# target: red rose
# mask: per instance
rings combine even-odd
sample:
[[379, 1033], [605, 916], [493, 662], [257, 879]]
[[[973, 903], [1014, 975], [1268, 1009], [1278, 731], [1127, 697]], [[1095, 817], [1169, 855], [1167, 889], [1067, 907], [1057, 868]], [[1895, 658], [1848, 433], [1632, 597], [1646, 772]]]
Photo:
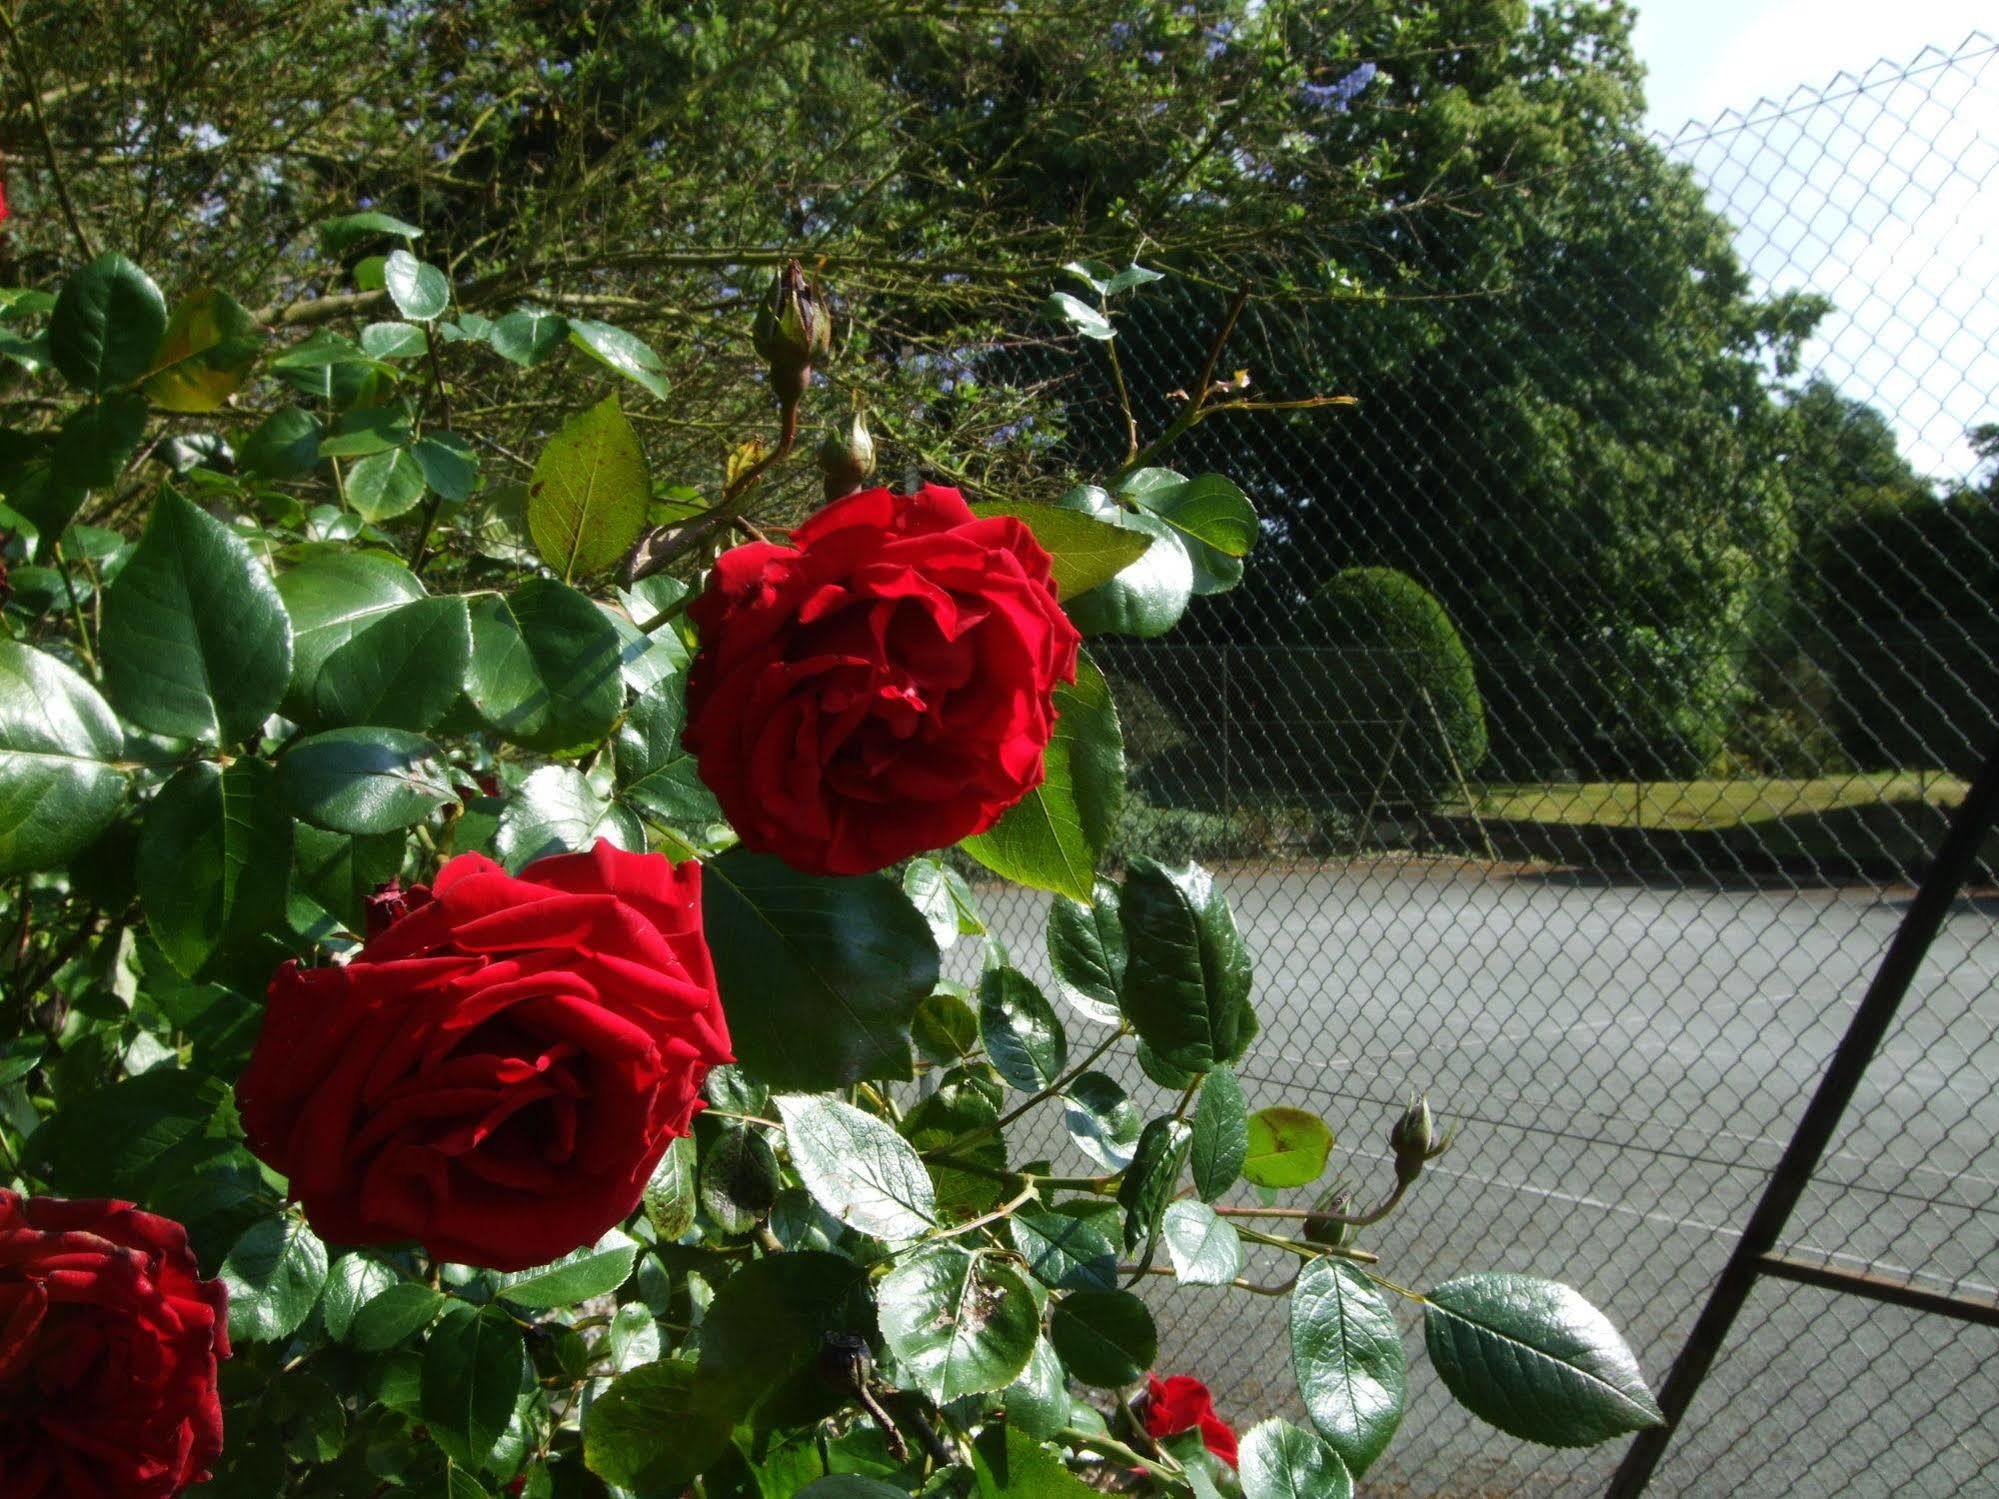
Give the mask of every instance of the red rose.
[[1237, 1464], [1238, 1451], [1236, 1434], [1216, 1413], [1209, 1390], [1202, 1382], [1185, 1375], [1174, 1375], [1162, 1381], [1155, 1375], [1148, 1375], [1144, 1422], [1148, 1434], [1157, 1439], [1198, 1428], [1208, 1451], [1234, 1468]]
[[251, 1148], [284, 1174], [318, 1233], [340, 1244], [419, 1241], [433, 1257], [510, 1271], [543, 1263], [591, 1242], [632, 1212], [671, 1138], [688, 1133], [706, 1072], [732, 1057], [701, 921], [700, 865], [621, 851], [601, 841], [591, 853], [544, 858], [513, 878], [483, 856], [466, 854], [446, 863], [427, 893], [343, 966], [305, 969], [289, 963], [275, 975], [258, 1044], [237, 1093]]
[[690, 613], [702, 642], [688, 679], [687, 746], [744, 844], [809, 873], [859, 875], [983, 831], [1044, 779], [1043, 755], [1054, 727], [1053, 687], [1074, 680], [1078, 635], [1057, 602], [1049, 557], [1022, 522], [1008, 517], [976, 518], [956, 490], [927, 485], [909, 497], [874, 488], [837, 500], [792, 532], [793, 545], [751, 544], [723, 553]]
[[205, 1478], [222, 1445], [222, 1419], [216, 1384], [218, 1360], [229, 1356], [225, 1290], [219, 1282], [202, 1280], [182, 1225], [119, 1202], [30, 1198], [0, 1189], [0, 1493], [11, 1499], [164, 1499]]

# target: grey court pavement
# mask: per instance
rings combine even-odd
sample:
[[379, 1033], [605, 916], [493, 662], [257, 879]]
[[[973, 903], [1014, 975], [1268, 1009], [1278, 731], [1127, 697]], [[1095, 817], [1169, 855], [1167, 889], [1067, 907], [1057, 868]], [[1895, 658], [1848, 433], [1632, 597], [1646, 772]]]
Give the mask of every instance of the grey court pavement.
[[[1473, 864], [1382, 861], [1334, 868], [1227, 870], [1221, 875], [1255, 959], [1263, 1035], [1240, 1067], [1252, 1107], [1285, 1102], [1319, 1111], [1340, 1135], [1334, 1164], [1370, 1197], [1390, 1182], [1385, 1133], [1408, 1088], [1423, 1088], [1460, 1135], [1395, 1218], [1364, 1240], [1393, 1279], [1419, 1288], [1479, 1268], [1536, 1272], [1575, 1283], [1625, 1331], [1655, 1388], [1699, 1308], [1907, 902], [1905, 891], [1698, 888]], [[1765, 1283], [1652, 1486], [1659, 1495], [1999, 1495], [1999, 1333], [1803, 1287]], [[1952, 916], [1792, 1228], [1792, 1252], [1929, 1286], [1991, 1295], [1999, 1267], [1999, 906], [1966, 899]], [[1361, 1491], [1370, 1496], [1599, 1493], [1619, 1450], [1555, 1454], [1506, 1438], [1457, 1411], [1422, 1357], [1419, 1311], [1405, 1316], [1413, 1389], [1402, 1435]], [[1205, 1378], [1226, 1415], [1244, 1427], [1267, 1414], [1302, 1415], [1289, 1367], [1283, 1299], [1149, 1284], [1162, 1335], [1161, 1365]], [[1041, 899], [988, 889], [989, 918], [1020, 966], [1046, 985]], [[1016, 1151], [1085, 1166], [1053, 1111]], [[1114, 1070], [1146, 1107], [1171, 1102], [1129, 1066]], [[1289, 1261], [1265, 1250], [1246, 1273], [1275, 1284]], [[978, 956], [963, 942], [948, 967], [964, 977]], [[1091, 1023], [1069, 1014], [1072, 1039], [1087, 1046]]]

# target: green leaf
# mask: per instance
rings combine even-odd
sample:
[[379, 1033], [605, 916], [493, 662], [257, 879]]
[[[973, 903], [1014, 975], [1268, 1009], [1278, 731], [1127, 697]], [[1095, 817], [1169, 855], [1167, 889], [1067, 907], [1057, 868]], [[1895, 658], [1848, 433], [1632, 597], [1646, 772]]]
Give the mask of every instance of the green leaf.
[[[142, 439], [149, 415], [145, 398], [129, 392], [115, 392], [70, 413], [63, 422], [51, 455], [51, 476], [55, 489], [79, 492], [109, 488], [117, 483]], [[50, 527], [59, 534], [63, 527]]]
[[1204, 1202], [1179, 1199], [1166, 1205], [1160, 1229], [1178, 1279], [1185, 1284], [1222, 1286], [1232, 1283], [1242, 1272], [1242, 1251], [1240, 1238], [1235, 1228]]
[[827, 1090], [865, 1079], [901, 1079], [911, 1076], [909, 1029], [917, 1004], [935, 988], [940, 960], [926, 922], [894, 883], [879, 875], [833, 878], [796, 873], [774, 857], [736, 849], [706, 863], [704, 870], [704, 924], [715, 959], [719, 987], [739, 1062], [772, 1087], [804, 1091]]
[[447, 1304], [446, 1297], [426, 1285], [405, 1281], [389, 1287], [357, 1309], [347, 1339], [361, 1353], [385, 1352], [430, 1326]]
[[1107, 341], [1115, 338], [1115, 331], [1103, 314], [1067, 293], [1057, 292], [1050, 295], [1043, 304], [1043, 313], [1049, 317], [1066, 324], [1079, 335], [1099, 341]]
[[326, 1281], [321, 1308], [321, 1321], [328, 1335], [338, 1341], [346, 1340], [355, 1314], [360, 1307], [402, 1281], [395, 1269], [364, 1254], [348, 1253], [333, 1261]]
[[348, 409], [368, 399], [378, 399], [383, 389], [397, 378], [394, 366], [368, 357], [353, 341], [324, 330], [270, 360], [270, 369], [280, 379], [300, 393], [328, 403], [336, 409]]
[[861, 1475], [841, 1473], [822, 1476], [808, 1483], [796, 1492], [796, 1499], [908, 1499], [908, 1491]]
[[1244, 1499], [1352, 1499], [1354, 1482], [1337, 1453], [1317, 1437], [1277, 1418], [1261, 1422], [1244, 1435], [1240, 1443], [1238, 1468]]
[[937, 1224], [937, 1208], [933, 1185], [917, 1153], [885, 1122], [837, 1099], [823, 1096], [784, 1096], [776, 1099], [793, 1165], [805, 1187], [828, 1213], [860, 1231], [894, 1245], [917, 1238]]
[[1002, 1389], [1024, 1372], [1039, 1333], [1039, 1314], [1034, 1295], [1013, 1268], [991, 1255], [969, 1252], [953, 1244], [936, 1244], [903, 1260], [880, 1282], [878, 1303], [882, 1337], [915, 1387], [940, 1404], [968, 1395]]
[[1022, 521], [1051, 558], [1058, 598], [1065, 601], [1104, 584], [1138, 560], [1152, 543], [1148, 535], [1079, 512], [1050, 505], [1007, 501], [986, 501], [970, 507], [980, 517], [1008, 516]]
[[1222, 1064], [1206, 1074], [1195, 1108], [1190, 1160], [1194, 1183], [1202, 1201], [1212, 1202], [1228, 1190], [1241, 1176], [1249, 1148], [1246, 1101], [1232, 1068]]
[[180, 973], [192, 978], [209, 970], [210, 960], [260, 934], [281, 929], [285, 921], [292, 827], [275, 794], [276, 771], [264, 761], [243, 757], [224, 770], [206, 762], [187, 765], [168, 781], [145, 811], [136, 856], [137, 887], [148, 925], [162, 952]]
[[970, 1055], [979, 1043], [977, 1014], [961, 995], [950, 988], [942, 988], [920, 1001], [912, 1025], [912, 1038], [918, 1052], [925, 1059], [940, 1065], [951, 1065]]
[[446, 431], [433, 431], [414, 442], [408, 451], [419, 467], [427, 486], [447, 501], [463, 501], [471, 496], [478, 480], [477, 461], [470, 446], [456, 434]]
[[534, 367], [552, 356], [562, 344], [568, 333], [569, 325], [563, 315], [526, 306], [496, 320], [487, 336], [490, 346], [503, 357], [523, 367]]
[[101, 649], [107, 694], [128, 721], [164, 736], [228, 745], [253, 735], [278, 706], [292, 671], [292, 628], [275, 585], [241, 539], [168, 486], [161, 491], [142, 539], [104, 595]]
[[377, 523], [405, 514], [416, 506], [423, 497], [426, 486], [422, 467], [408, 448], [400, 447], [359, 457], [346, 471], [344, 486], [347, 502], [365, 521]]
[[1335, 1135], [1315, 1113], [1291, 1107], [1275, 1106], [1256, 1111], [1247, 1121], [1247, 1147], [1241, 1175], [1256, 1187], [1285, 1188], [1307, 1185], [1323, 1174]]
[[1184, 1122], [1170, 1117], [1150, 1120], [1141, 1135], [1132, 1161], [1119, 1185], [1118, 1202], [1125, 1212], [1125, 1249], [1135, 1250], [1158, 1230], [1166, 1204], [1173, 1198], [1191, 1146], [1191, 1130]]
[[525, 1345], [512, 1319], [497, 1305], [479, 1309], [454, 1301], [426, 1341], [422, 1357], [420, 1408], [423, 1420], [451, 1456], [473, 1466], [484, 1466], [505, 1432], [529, 1367]]
[[1061, 269], [1080, 280], [1100, 297], [1104, 295], [1109, 281], [1115, 273], [1110, 265], [1094, 260], [1078, 260], [1065, 263]]
[[670, 388], [664, 376], [664, 365], [657, 353], [637, 336], [602, 322], [571, 318], [567, 322], [570, 341], [599, 361], [629, 378], [659, 399], [666, 399]]
[[0, 1087], [5, 1087], [27, 1076], [43, 1060], [47, 1044], [40, 1036], [11, 1038], [0, 1042]]
[[408, 240], [421, 238], [421, 229], [389, 214], [374, 210], [368, 210], [323, 220], [318, 225], [322, 242], [329, 253], [339, 254], [360, 241], [380, 235], [398, 236]]
[[569, 766], [541, 766], [523, 781], [502, 811], [493, 844], [501, 863], [514, 873], [536, 859], [547, 855], [588, 850], [601, 838], [626, 851], [643, 852], [646, 846], [644, 831], [630, 811], [603, 798], [581, 772]]
[[603, 1480], [643, 1494], [679, 1493], [723, 1454], [734, 1420], [691, 1364], [665, 1360], [641, 1366], [617, 1377], [590, 1406], [584, 1432], [584, 1461], [589, 1470]]
[[1106, 1170], [1116, 1172], [1130, 1166], [1144, 1127], [1144, 1119], [1121, 1085], [1104, 1073], [1092, 1071], [1080, 1074], [1067, 1088], [1064, 1098], [1064, 1124], [1077, 1147]]
[[729, 1122], [716, 1131], [702, 1152], [699, 1176], [699, 1202], [725, 1234], [750, 1233], [774, 1206], [781, 1184], [779, 1165], [771, 1146], [761, 1131]]
[[979, 1022], [981, 1036], [994, 1069], [1017, 1091], [1033, 1093], [1050, 1087], [1066, 1068], [1068, 1055], [1066, 1034], [1051, 1005], [1029, 978], [1009, 966], [987, 968], [981, 977]]
[[464, 599], [429, 597], [351, 622], [360, 626], [348, 642], [325, 656], [312, 685], [312, 721], [329, 725], [369, 725], [421, 732], [437, 723], [458, 700], [471, 653], [470, 619]]
[[623, 1372], [656, 1359], [660, 1355], [662, 1343], [660, 1327], [648, 1307], [639, 1303], [628, 1303], [618, 1307], [612, 1318], [608, 1332], [614, 1369]]
[[421, 736], [394, 728], [353, 727], [331, 730], [294, 743], [278, 763], [279, 784], [286, 804], [295, 815], [322, 828], [357, 835], [385, 834], [415, 825], [437, 808], [458, 799], [435, 745]]
[[1354, 1265], [1326, 1256], [1308, 1262], [1297, 1281], [1290, 1303], [1290, 1331], [1293, 1363], [1300, 1393], [1316, 1427], [1353, 1474], [1364, 1474], [1388, 1446], [1400, 1423], [1406, 1402], [1406, 1362], [1399, 1331], [1392, 1314], [1376, 1287]]
[[1076, 684], [1058, 686], [1053, 697], [1059, 718], [1045, 756], [1046, 778], [986, 832], [962, 841], [961, 848], [1004, 878], [1081, 901], [1089, 900], [1095, 887], [1097, 863], [1114, 827], [1125, 784], [1123, 745], [1115, 707], [1102, 672], [1085, 656], [1078, 656]]
[[535, 578], [506, 598], [483, 597], [472, 607], [472, 658], [466, 681], [466, 695], [481, 720], [496, 733], [522, 747], [559, 755], [580, 753], [601, 743], [611, 730], [623, 702], [619, 635], [605, 615], [581, 593], [553, 580]]
[[1115, 1290], [1117, 1281], [1116, 1250], [1109, 1240], [1082, 1218], [1065, 1213], [1020, 1211], [1008, 1219], [1008, 1230], [1032, 1277], [1054, 1290]]
[[1122, 990], [1124, 1012], [1145, 1042], [1167, 1063], [1198, 1074], [1238, 1059], [1254, 1033], [1249, 1004], [1251, 966], [1228, 904], [1207, 871], [1195, 864], [1172, 870], [1147, 857], [1130, 864], [1122, 891], [1121, 912], [1129, 953]]
[[1102, 287], [1102, 294], [1108, 296], [1115, 295], [1133, 287], [1164, 279], [1163, 273], [1133, 263], [1109, 279]]
[[1121, 1024], [1120, 996], [1127, 956], [1116, 886], [1099, 879], [1088, 903], [1059, 895], [1050, 906], [1045, 942], [1060, 996], [1086, 1018], [1107, 1025]]
[[277, 577], [276, 586], [294, 627], [294, 649], [291, 682], [282, 704], [285, 715], [303, 723], [316, 723], [319, 677], [330, 659], [399, 610], [427, 598], [421, 583], [401, 563], [381, 553], [355, 552], [331, 545], [311, 550], [302, 563]]
[[910, 861], [904, 870], [902, 883], [904, 891], [928, 922], [940, 950], [948, 950], [961, 935], [982, 935], [985, 929], [968, 884], [957, 870], [937, 859], [917, 858]]
[[323, 440], [317, 453], [320, 458], [357, 458], [388, 453], [407, 446], [413, 437], [410, 414], [398, 405], [349, 412], [339, 418], [332, 433]]
[[369, 323], [361, 332], [360, 345], [364, 353], [375, 359], [417, 358], [425, 355], [429, 347], [424, 328], [415, 324], [398, 321]]
[[974, 1442], [974, 1474], [979, 1499], [1094, 1499], [1099, 1491], [1073, 1474], [1047, 1446], [1010, 1418], [1005, 1424], [987, 1423]]
[[293, 829], [294, 891], [311, 899], [353, 933], [366, 931], [367, 898], [401, 871], [406, 840], [401, 833], [361, 837], [333, 832], [300, 822]]
[[693, 1139], [687, 1135], [674, 1138], [655, 1169], [642, 1197], [643, 1210], [661, 1244], [681, 1239], [693, 1226], [696, 1214], [696, 1155]]
[[1059, 497], [1056, 504], [1151, 538], [1152, 545], [1113, 579], [1065, 603], [1072, 622], [1084, 635], [1119, 634], [1152, 639], [1172, 631], [1184, 613], [1194, 589], [1195, 571], [1192, 557], [1170, 524], [1148, 513], [1128, 511], [1098, 486], [1080, 486]]
[[253, 431], [238, 449], [238, 464], [248, 472], [275, 479], [295, 479], [310, 473], [318, 463], [318, 451], [324, 428], [318, 417], [299, 407], [284, 407], [270, 413]]
[[390, 297], [404, 317], [421, 323], [435, 320], [448, 309], [450, 301], [450, 284], [443, 272], [434, 266], [418, 260], [405, 249], [398, 248], [387, 255], [384, 266], [384, 283]]
[[219, 1080], [179, 1068], [162, 1068], [104, 1085], [65, 1103], [28, 1138], [22, 1166], [68, 1197], [154, 1201], [160, 1187], [227, 1142], [211, 1138], [221, 1127], [221, 1117], [230, 1106], [229, 1087]]
[[1117, 492], [1171, 527], [1187, 551], [1194, 570], [1192, 592], [1199, 597], [1227, 592], [1241, 581], [1244, 569], [1241, 561], [1258, 539], [1259, 525], [1255, 510], [1240, 488], [1217, 473], [1186, 479], [1169, 470], [1146, 468], [1125, 477]]
[[87, 393], [98, 394], [131, 384], [146, 373], [167, 326], [167, 309], [160, 291], [144, 271], [122, 255], [113, 252], [102, 254], [64, 281], [49, 320], [50, 355], [57, 368], [72, 385]]
[[1484, 1272], [1457, 1278], [1431, 1291], [1426, 1298], [1425, 1338], [1432, 1362], [1455, 1398], [1474, 1414], [1513, 1436], [1557, 1447], [1592, 1446], [1633, 1431], [1662, 1424], [1663, 1418], [1632, 1354], [1604, 1314], [1571, 1287], [1525, 1275]]
[[703, 1322], [699, 1369], [717, 1401], [734, 1412], [746, 1412], [757, 1426], [806, 1424], [838, 1408], [845, 1400], [821, 1375], [820, 1364], [828, 1334], [872, 1335], [874, 1323], [866, 1269], [839, 1255], [815, 1251], [794, 1251], [757, 1260], [737, 1271], [719, 1288]]
[[263, 334], [253, 316], [225, 292], [208, 287], [191, 293], [174, 311], [151, 360], [143, 389], [147, 398], [170, 411], [202, 414], [220, 409], [244, 383], [263, 344]]
[[88, 682], [57, 659], [14, 641], [0, 640], [0, 877], [59, 867], [94, 841], [114, 821], [127, 793], [127, 777], [116, 765], [122, 753], [122, 733], [108, 706]]
[[[990, 1099], [968, 1082], [950, 1082], [916, 1104], [902, 1119], [901, 1134], [920, 1153], [950, 1147], [950, 1154], [984, 1168], [984, 1172], [957, 1168], [933, 1162], [925, 1164], [935, 1188], [940, 1218], [959, 1220], [995, 1209], [1005, 1195], [1001, 1181], [988, 1173], [1003, 1171], [1008, 1165], [1004, 1136], [998, 1127], [999, 1112]], [[958, 1141], [976, 1131], [977, 1138], [962, 1146]]]
[[1053, 1438], [1057, 1432], [1071, 1424], [1070, 1405], [1066, 1372], [1048, 1339], [1037, 1338], [1026, 1369], [1004, 1392], [1005, 1415], [1009, 1428], [1041, 1441]]
[[630, 1276], [640, 1248], [636, 1242], [620, 1230], [612, 1227], [593, 1245], [586, 1246], [544, 1266], [498, 1276], [494, 1294], [513, 1305], [533, 1309], [570, 1307], [587, 1300], [615, 1292]]
[[303, 1220], [288, 1214], [256, 1222], [230, 1249], [217, 1275], [228, 1292], [228, 1325], [232, 1342], [278, 1341], [288, 1337], [304, 1324], [325, 1285], [329, 1268], [326, 1248]]
[[1051, 1340], [1069, 1374], [1083, 1383], [1101, 1388], [1120, 1388], [1140, 1381], [1157, 1360], [1157, 1331], [1150, 1313], [1137, 1297], [1125, 1291], [1084, 1291], [1067, 1294], [1056, 1305], [1050, 1327]]
[[578, 574], [590, 575], [618, 561], [644, 529], [650, 484], [644, 455], [635, 432], [614, 395], [571, 418], [545, 445], [529, 485], [526, 512], [530, 533], [539, 555], [567, 581]]

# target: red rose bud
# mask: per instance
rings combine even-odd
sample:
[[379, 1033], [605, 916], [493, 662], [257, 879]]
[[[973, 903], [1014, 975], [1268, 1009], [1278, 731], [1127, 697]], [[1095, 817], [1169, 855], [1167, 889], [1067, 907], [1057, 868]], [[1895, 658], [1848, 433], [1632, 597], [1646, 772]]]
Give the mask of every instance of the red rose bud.
[[75, 1499], [79, 1496], [166, 1499], [205, 1479], [224, 1442], [216, 1365], [230, 1354], [225, 1289], [219, 1281], [202, 1280], [182, 1225], [121, 1202], [28, 1198], [0, 1189], [0, 1491], [10, 1499]]
[[250, 1148], [284, 1175], [320, 1236], [347, 1245], [418, 1242], [435, 1258], [502, 1270], [528, 1269], [590, 1243], [632, 1212], [671, 1139], [688, 1133], [708, 1070], [732, 1058], [702, 921], [699, 864], [621, 851], [602, 841], [589, 853], [543, 858], [513, 877], [479, 854], [462, 855], [443, 865], [427, 900], [377, 932], [347, 965], [308, 969], [287, 963], [273, 979], [259, 1041], [237, 1091]]
[[832, 334], [831, 316], [817, 288], [808, 281], [798, 261], [788, 260], [778, 274], [760, 306], [753, 328], [753, 346], [769, 367], [774, 388], [784, 406], [794, 405], [809, 385], [813, 364], [830, 353]]
[[876, 471], [876, 455], [872, 438], [862, 415], [858, 411], [844, 429], [829, 432], [817, 449], [816, 457], [824, 478], [826, 499], [830, 502], [854, 491]]
[[1175, 1375], [1163, 1380], [1149, 1373], [1143, 1416], [1146, 1432], [1156, 1440], [1198, 1428], [1207, 1451], [1235, 1468], [1238, 1461], [1237, 1435], [1218, 1415], [1206, 1385], [1188, 1375]]
[[1079, 635], [1057, 603], [1050, 559], [1024, 523], [1010, 517], [977, 518], [956, 490], [927, 485], [906, 498], [877, 487], [837, 500], [794, 530], [790, 546], [756, 542], [723, 553], [689, 612], [701, 643], [688, 677], [685, 743], [746, 848], [774, 854], [802, 873], [841, 875], [868, 873], [985, 830], [1044, 779], [1044, 753], [1055, 727], [1054, 687], [1075, 678]]
[[391, 925], [429, 902], [431, 893], [428, 887], [420, 884], [404, 889], [398, 879], [392, 878], [363, 899], [367, 937], [371, 940], [385, 932]]

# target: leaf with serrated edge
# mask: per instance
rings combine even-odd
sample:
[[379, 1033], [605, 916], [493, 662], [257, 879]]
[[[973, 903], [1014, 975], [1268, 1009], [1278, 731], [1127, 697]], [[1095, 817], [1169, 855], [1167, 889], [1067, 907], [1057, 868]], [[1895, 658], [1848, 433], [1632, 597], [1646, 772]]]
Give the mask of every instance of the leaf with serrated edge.
[[933, 1185], [917, 1153], [884, 1122], [834, 1098], [792, 1095], [776, 1099], [793, 1163], [806, 1187], [827, 1212], [867, 1234], [893, 1244], [914, 1239], [936, 1225], [937, 1211]]
[[1402, 1418], [1406, 1400], [1406, 1361], [1397, 1324], [1379, 1291], [1358, 1269], [1334, 1258], [1312, 1260], [1301, 1273], [1290, 1300], [1290, 1333], [1293, 1364], [1301, 1395], [1315, 1425], [1352, 1473], [1363, 1474], [1388, 1446]]

